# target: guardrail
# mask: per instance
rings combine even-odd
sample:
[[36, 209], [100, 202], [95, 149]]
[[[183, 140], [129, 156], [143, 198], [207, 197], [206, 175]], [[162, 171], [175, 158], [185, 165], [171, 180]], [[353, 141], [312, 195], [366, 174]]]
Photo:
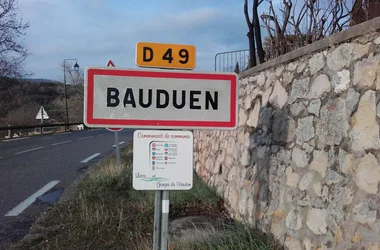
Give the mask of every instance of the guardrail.
[[[26, 133], [28, 136], [30, 132], [34, 134], [38, 133], [43, 134], [44, 132], [44, 128], [52, 128], [65, 127], [65, 130], [71, 126], [79, 125], [83, 125], [83, 129], [85, 127], [82, 121], [81, 123], [76, 123], [64, 124], [66, 123], [60, 124], [46, 124], [32, 125], [24, 126], [26, 125], [20, 126], [10, 126], [0, 127], [0, 131], [8, 131], [8, 135], [7, 138], [13, 138], [14, 132], [18, 131], [19, 135], [17, 136], [21, 136]], [[39, 132], [33, 131], [35, 132], [26, 131], [25, 133], [25, 130], [29, 130], [32, 129], [39, 129]]]
[[239, 72], [243, 71], [247, 68], [249, 59], [249, 49], [245, 49], [243, 50], [239, 50], [224, 52], [217, 53], [215, 56], [215, 63], [214, 65], [215, 71], [220, 72], [234, 72], [236, 65], [237, 62], [239, 67]]
[[[242, 72], [248, 69], [249, 55], [249, 49], [240, 50], [221, 52], [216, 54], [214, 62], [214, 68], [216, 72], [235, 72], [237, 63], [239, 67], [239, 72]], [[270, 47], [266, 46], [262, 49], [264, 49], [265, 55], [265, 61], [276, 58], [280, 56], [279, 51], [274, 46]], [[307, 44], [300, 42], [302, 43], [294, 43], [286, 45], [286, 53], [290, 52], [301, 47], [305, 46]], [[256, 61], [259, 62], [258, 58], [257, 53], [255, 53], [256, 57]]]

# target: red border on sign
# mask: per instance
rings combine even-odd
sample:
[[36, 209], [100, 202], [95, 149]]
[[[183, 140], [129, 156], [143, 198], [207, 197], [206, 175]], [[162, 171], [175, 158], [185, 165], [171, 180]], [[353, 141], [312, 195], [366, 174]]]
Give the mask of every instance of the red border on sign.
[[[86, 122], [90, 125], [112, 125], [119, 126], [117, 125], [134, 126], [153, 126], [162, 127], [166, 126], [177, 127], [213, 127], [234, 128], [237, 123], [236, 117], [237, 107], [237, 79], [235, 74], [220, 74], [202, 73], [180, 72], [167, 72], [153, 71], [106, 69], [93, 69], [89, 68], [87, 72], [87, 103]], [[161, 120], [123, 119], [107, 119], [93, 118], [94, 104], [94, 75], [119, 76], [147, 77], [162, 78], [187, 79], [218, 80], [227, 80], [231, 82], [230, 93], [230, 119], [228, 122], [208, 121], [197, 121], [175, 120]]]

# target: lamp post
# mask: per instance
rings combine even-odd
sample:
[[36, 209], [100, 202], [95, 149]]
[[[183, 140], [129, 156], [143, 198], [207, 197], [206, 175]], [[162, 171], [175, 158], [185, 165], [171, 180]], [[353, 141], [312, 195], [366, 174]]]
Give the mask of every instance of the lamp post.
[[71, 60], [76, 61], [74, 67], [74, 69], [77, 73], [79, 70], [79, 65], [77, 63], [77, 59], [75, 58], [73, 59], [64, 59], [63, 63], [64, 69], [64, 75], [65, 93], [65, 97], [66, 115], [66, 123], [65, 130], [66, 132], [69, 128], [69, 119], [68, 110], [67, 95], [66, 78], [66, 71], [65, 73], [66, 67], [66, 61], [70, 61]]

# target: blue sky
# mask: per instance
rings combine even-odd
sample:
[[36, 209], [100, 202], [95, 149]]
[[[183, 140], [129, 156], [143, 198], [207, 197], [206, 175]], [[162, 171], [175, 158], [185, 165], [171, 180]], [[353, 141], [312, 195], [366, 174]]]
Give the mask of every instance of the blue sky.
[[34, 77], [58, 80], [62, 78], [62, 74], [59, 64], [66, 58], [77, 58], [81, 69], [90, 66], [104, 66], [108, 59], [112, 59], [117, 67], [128, 68], [135, 68], [135, 46], [138, 41], [193, 44], [197, 49], [197, 71], [213, 71], [215, 54], [219, 52], [248, 48], [247, 29], [243, 13], [243, 0], [111, 0], [107, 1], [101, 0], [19, 0], [21, 6], [20, 10], [24, 20], [30, 23], [25, 42], [31, 54], [28, 58], [25, 68], [30, 71], [34, 72]]

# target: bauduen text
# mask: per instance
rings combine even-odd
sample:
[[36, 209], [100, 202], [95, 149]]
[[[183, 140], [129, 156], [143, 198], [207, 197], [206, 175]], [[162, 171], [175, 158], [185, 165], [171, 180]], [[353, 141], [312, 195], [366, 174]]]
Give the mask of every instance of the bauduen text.
[[187, 104], [189, 109], [195, 110], [199, 110], [203, 109], [207, 110], [211, 109], [218, 110], [218, 91], [205, 91], [203, 96], [205, 100], [200, 100], [200, 97], [203, 91], [197, 90], [173, 90], [170, 92], [163, 89], [156, 89], [154, 92], [153, 89], [139, 89], [138, 93], [134, 93], [132, 88], [127, 88], [121, 97], [120, 92], [117, 88], [109, 87], [107, 89], [107, 107], [117, 107], [122, 102], [123, 106], [125, 107], [129, 106], [135, 108], [138, 106], [142, 108], [148, 108], [152, 106], [153, 108], [162, 109], [166, 108], [170, 105], [177, 109], [183, 109]]

